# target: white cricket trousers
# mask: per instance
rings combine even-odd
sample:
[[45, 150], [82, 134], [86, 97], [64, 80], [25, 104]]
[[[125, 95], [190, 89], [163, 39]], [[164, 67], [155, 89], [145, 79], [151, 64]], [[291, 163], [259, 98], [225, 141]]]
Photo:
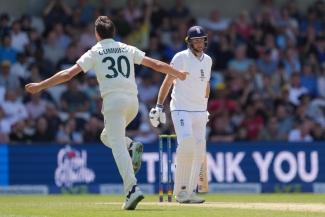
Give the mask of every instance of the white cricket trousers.
[[172, 111], [171, 114], [176, 134], [177, 134], [177, 142], [179, 143], [185, 138], [189, 137], [193, 137], [196, 139], [196, 143], [197, 145], [200, 141], [205, 140], [206, 132], [206, 122], [207, 118], [206, 116], [206, 112], [197, 112], [177, 111]]
[[123, 180], [124, 186], [125, 195], [127, 195], [129, 191], [137, 182], [135, 177], [131, 159], [127, 150], [128, 145], [133, 141], [131, 139], [125, 136], [126, 132], [126, 127], [136, 116], [138, 112], [139, 104], [137, 96], [132, 94], [118, 93], [113, 92], [105, 96], [103, 100], [103, 107], [105, 126], [101, 135], [101, 139], [103, 143], [111, 149], [120, 174]]

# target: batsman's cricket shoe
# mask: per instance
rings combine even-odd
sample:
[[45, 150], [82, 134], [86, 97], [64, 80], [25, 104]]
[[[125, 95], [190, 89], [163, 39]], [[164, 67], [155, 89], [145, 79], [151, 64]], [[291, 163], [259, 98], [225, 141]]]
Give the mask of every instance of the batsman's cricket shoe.
[[189, 199], [188, 195], [186, 191], [182, 191], [176, 196], [175, 197], [176, 201], [180, 203], [190, 203], [190, 197]]
[[134, 173], [135, 174], [140, 170], [142, 163], [142, 162], [143, 144], [139, 142], [132, 142], [130, 145], [130, 147], [128, 149], [129, 154], [132, 160], [132, 162]]
[[134, 185], [131, 189], [126, 197], [126, 200], [123, 206], [122, 207], [123, 210], [134, 210], [139, 202], [145, 197], [137, 185]]
[[192, 204], [203, 203], [206, 201], [204, 200], [206, 199], [197, 197], [195, 193], [192, 193], [190, 196], [190, 203]]

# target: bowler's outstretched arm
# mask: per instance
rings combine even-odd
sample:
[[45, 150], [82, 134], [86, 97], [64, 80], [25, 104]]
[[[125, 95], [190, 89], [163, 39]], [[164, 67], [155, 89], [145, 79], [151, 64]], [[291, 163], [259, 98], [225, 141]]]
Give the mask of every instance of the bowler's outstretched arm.
[[178, 70], [163, 62], [158, 60], [153, 59], [149, 57], [145, 56], [142, 61], [141, 64], [145, 66], [149, 67], [155, 70], [163, 73], [172, 75], [179, 78], [181, 80], [186, 80], [186, 75], [190, 74], [187, 72], [183, 72]]
[[57, 73], [51, 77], [41, 82], [37, 83], [30, 83], [25, 86], [26, 91], [33, 94], [42, 90], [58, 84], [60, 84], [69, 80], [77, 74], [81, 72], [83, 70], [82, 69], [79, 65], [75, 64], [75, 65], [69, 68], [70, 69], [63, 70]]

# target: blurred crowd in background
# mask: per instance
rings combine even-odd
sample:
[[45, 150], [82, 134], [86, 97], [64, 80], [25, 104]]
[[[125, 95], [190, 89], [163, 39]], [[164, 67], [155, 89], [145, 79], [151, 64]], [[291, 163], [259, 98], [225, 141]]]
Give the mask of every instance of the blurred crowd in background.
[[[161, 0], [128, 0], [123, 8], [112, 8], [110, 0], [102, 0], [100, 7], [95, 7], [87, 0], [78, 0], [78, 5], [67, 5], [63, 0], [53, 0], [43, 9], [41, 18], [26, 14], [21, 17], [13, 17], [9, 14], [0, 14], [0, 143], [31, 143], [40, 142], [71, 143], [100, 142], [100, 134], [104, 126], [101, 111], [102, 102], [94, 70], [79, 74], [68, 82], [32, 95], [26, 93], [24, 85], [31, 82], [38, 82], [74, 65], [81, 55], [97, 43], [94, 33], [94, 21], [101, 15], [108, 16], [116, 25], [116, 35], [114, 39], [134, 46], [146, 52], [147, 56], [169, 63], [175, 54], [187, 48], [184, 41], [188, 28], [194, 25], [202, 25], [208, 34], [208, 46], [206, 53], [212, 57], [213, 63], [210, 83], [211, 89], [208, 107], [211, 116], [207, 128], [207, 140], [213, 142], [252, 141], [274, 141], [307, 142], [325, 140], [325, 32], [323, 27], [325, 23], [325, 6], [323, 1], [310, 1], [310, 7], [301, 12], [295, 0], [288, 0], [278, 8], [272, 0], [260, 0], [254, 11], [241, 11], [235, 19], [222, 17], [217, 6], [211, 5], [210, 19], [195, 17], [191, 14], [191, 6], [184, 0], [175, 0], [172, 8], [163, 8]], [[140, 106], [139, 113], [127, 128], [126, 135], [137, 141], [146, 143], [155, 142], [161, 133], [175, 134], [170, 114], [169, 107], [170, 95], [164, 106], [168, 123], [155, 128], [149, 124], [148, 111], [155, 106], [159, 89], [164, 78], [163, 74], [135, 65], [136, 80], [138, 85]]]

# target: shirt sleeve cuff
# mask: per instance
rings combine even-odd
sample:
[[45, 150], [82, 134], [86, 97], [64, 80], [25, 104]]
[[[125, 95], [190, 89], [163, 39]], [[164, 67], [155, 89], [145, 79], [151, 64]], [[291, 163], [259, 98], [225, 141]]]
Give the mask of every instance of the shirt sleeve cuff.
[[87, 66], [84, 64], [82, 63], [84, 62], [79, 61], [75, 62], [81, 67], [84, 73], [85, 73], [89, 70]]

